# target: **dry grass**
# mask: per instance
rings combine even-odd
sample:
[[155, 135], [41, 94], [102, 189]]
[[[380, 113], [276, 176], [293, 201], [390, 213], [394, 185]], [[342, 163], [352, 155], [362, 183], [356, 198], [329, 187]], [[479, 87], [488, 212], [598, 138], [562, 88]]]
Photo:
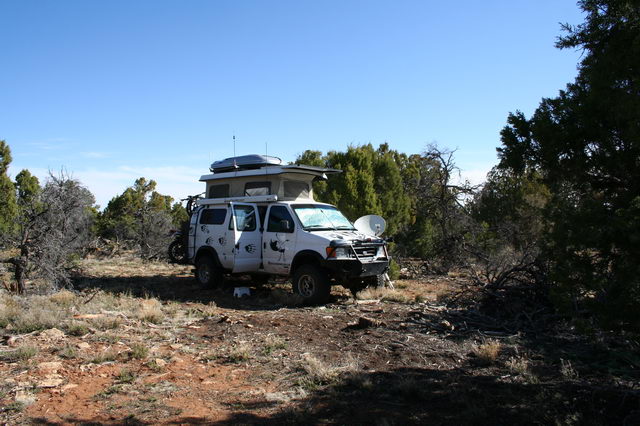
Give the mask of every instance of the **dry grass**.
[[349, 353], [340, 365], [330, 365], [318, 358], [310, 354], [305, 354], [302, 360], [301, 369], [306, 375], [299, 382], [304, 388], [313, 389], [325, 385], [334, 384], [342, 377], [353, 374], [358, 371], [358, 361]]
[[85, 322], [73, 320], [67, 324], [65, 328], [66, 333], [72, 336], [84, 336], [90, 332], [89, 325]]
[[268, 335], [264, 341], [264, 345], [262, 351], [263, 355], [267, 356], [278, 350], [287, 349], [287, 342], [283, 338], [273, 335]]
[[513, 373], [518, 375], [525, 381], [532, 384], [536, 384], [539, 383], [539, 379], [535, 376], [531, 370], [529, 361], [523, 357], [512, 357], [507, 360], [505, 364], [508, 369]]
[[147, 357], [149, 352], [149, 348], [143, 344], [141, 343], [135, 343], [131, 345], [131, 347], [130, 356], [135, 359], [143, 359]]
[[57, 354], [60, 357], [66, 359], [73, 359], [78, 357], [78, 353], [76, 348], [73, 346], [69, 344], [68, 344], [58, 349]]
[[481, 362], [488, 364], [493, 364], [497, 359], [501, 351], [502, 347], [501, 342], [493, 340], [488, 340], [480, 345], [473, 348], [473, 352]]
[[117, 374], [115, 378], [117, 382], [118, 383], [122, 383], [129, 384], [134, 382], [136, 378], [136, 377], [135, 373], [134, 373], [129, 370], [125, 368], [126, 369], [121, 369], [119, 373]]
[[6, 327], [17, 333], [26, 333], [53, 328], [57, 326], [70, 316], [70, 311], [69, 307], [62, 307], [51, 301], [48, 297], [42, 296], [21, 297], [17, 296], [5, 296], [3, 302], [0, 314], [0, 323]]
[[249, 344], [243, 343], [239, 343], [241, 344], [234, 345], [229, 351], [227, 355], [227, 360], [231, 362], [236, 363], [245, 362], [251, 359], [251, 354], [252, 348]]
[[573, 380], [578, 379], [579, 375], [569, 360], [561, 359], [560, 360], [561, 364], [560, 369], [561, 376], [568, 380]]
[[394, 289], [384, 288], [375, 288], [367, 288], [358, 293], [356, 297], [360, 300], [377, 300], [394, 302], [403, 303], [411, 303], [414, 299], [408, 294], [404, 291]]
[[162, 322], [164, 318], [164, 314], [162, 310], [162, 304], [158, 300], [154, 299], [145, 299], [140, 306], [139, 310], [137, 312], [137, 317], [144, 322], [158, 324]]
[[0, 352], [0, 361], [8, 362], [12, 362], [25, 361], [30, 359], [37, 355], [38, 351], [37, 347], [29, 345], [23, 345], [13, 350], [9, 350]]
[[528, 359], [522, 358], [510, 357], [505, 364], [510, 371], [519, 375], [525, 376], [529, 374], [529, 364]]
[[118, 352], [114, 349], [110, 348], [98, 354], [89, 361], [92, 363], [97, 364], [101, 364], [107, 362], [116, 361], [118, 357]]
[[62, 290], [49, 296], [49, 300], [54, 303], [60, 306], [67, 307], [74, 306], [77, 302], [77, 296], [73, 292], [66, 290]]

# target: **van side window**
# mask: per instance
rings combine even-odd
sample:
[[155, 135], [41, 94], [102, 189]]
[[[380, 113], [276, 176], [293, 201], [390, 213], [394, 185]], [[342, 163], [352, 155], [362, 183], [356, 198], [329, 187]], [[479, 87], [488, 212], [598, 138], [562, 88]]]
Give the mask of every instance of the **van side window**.
[[224, 184], [220, 185], [214, 185], [210, 186], [208, 196], [208, 198], [224, 198], [229, 197], [229, 184]]
[[200, 224], [215, 225], [219, 225], [224, 223], [226, 216], [226, 209], [215, 208], [213, 209], [206, 209], [201, 212], [200, 219]]
[[241, 231], [254, 231], [256, 228], [256, 214], [254, 208], [251, 206], [237, 205], [239, 206], [234, 206], [234, 211], [236, 230]]
[[271, 195], [271, 182], [249, 182], [245, 184], [245, 196], [252, 196]]
[[[267, 230], [269, 232], [279, 232], [294, 233], [294, 223], [292, 217], [289, 212], [287, 208], [283, 206], [272, 206], [270, 211]], [[286, 230], [282, 223], [283, 220], [287, 220], [289, 223], [289, 230]]]
[[309, 188], [307, 182], [293, 181], [284, 181], [284, 198], [309, 198]]

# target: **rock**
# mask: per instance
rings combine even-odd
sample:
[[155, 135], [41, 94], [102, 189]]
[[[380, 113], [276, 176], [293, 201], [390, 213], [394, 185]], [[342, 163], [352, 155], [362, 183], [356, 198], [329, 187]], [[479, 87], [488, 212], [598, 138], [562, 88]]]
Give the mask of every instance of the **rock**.
[[154, 361], [157, 366], [160, 367], [165, 367], [167, 364], [168, 363], [164, 360], [160, 358], [156, 358]]
[[62, 369], [62, 363], [60, 362], [43, 362], [39, 364], [38, 363], [37, 368], [43, 373], [56, 373], [61, 367]]
[[10, 347], [16, 347], [18, 343], [18, 337], [10, 335], [4, 335], [2, 338], [5, 344], [9, 346]]
[[78, 384], [70, 383], [67, 384], [61, 387], [61, 390], [64, 391], [65, 391], [78, 387]]
[[78, 343], [77, 346], [80, 349], [89, 349], [91, 345], [89, 343], [85, 342], [80, 342], [82, 343]]
[[59, 340], [65, 337], [65, 333], [62, 331], [56, 328], [53, 328], [42, 331], [39, 336], [49, 340]]
[[31, 405], [36, 402], [36, 398], [34, 394], [28, 393], [24, 391], [18, 391], [15, 397], [15, 401], [25, 406], [27, 406]]
[[54, 374], [47, 376], [38, 382], [37, 386], [41, 388], [53, 388], [61, 385], [64, 381], [64, 380], [61, 375]]
[[169, 347], [175, 350], [177, 350], [183, 347], [185, 345], [179, 344], [170, 344]]

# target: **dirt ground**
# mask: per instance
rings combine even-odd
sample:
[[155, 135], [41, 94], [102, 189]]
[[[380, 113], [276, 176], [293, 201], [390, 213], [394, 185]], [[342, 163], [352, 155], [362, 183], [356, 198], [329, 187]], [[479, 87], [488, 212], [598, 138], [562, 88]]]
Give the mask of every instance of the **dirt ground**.
[[[15, 311], [17, 298], [5, 299], [4, 337], [0, 352], [0, 421], [9, 424], [347, 424], [640, 424], [639, 358], [637, 340], [602, 336], [580, 337], [566, 326], [537, 333], [472, 326], [473, 313], [447, 305], [442, 300], [468, 283], [464, 274], [395, 281], [396, 290], [371, 291], [355, 299], [348, 292], [334, 287], [331, 304], [317, 307], [301, 307], [285, 282], [256, 287], [248, 280], [233, 280], [221, 289], [203, 289], [196, 284], [189, 267], [121, 258], [85, 261], [73, 291], [33, 299], [28, 311]], [[243, 299], [233, 298], [234, 286], [250, 286], [252, 295]], [[13, 316], [5, 313], [14, 305]]]

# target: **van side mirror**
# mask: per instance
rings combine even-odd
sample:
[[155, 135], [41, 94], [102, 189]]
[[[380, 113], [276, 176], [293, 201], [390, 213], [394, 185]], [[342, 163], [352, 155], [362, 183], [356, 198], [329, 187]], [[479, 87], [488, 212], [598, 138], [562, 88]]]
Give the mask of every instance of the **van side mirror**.
[[290, 220], [281, 220], [280, 223], [280, 227], [281, 231], [288, 232], [292, 231], [291, 230], [291, 225], [289, 221]]

